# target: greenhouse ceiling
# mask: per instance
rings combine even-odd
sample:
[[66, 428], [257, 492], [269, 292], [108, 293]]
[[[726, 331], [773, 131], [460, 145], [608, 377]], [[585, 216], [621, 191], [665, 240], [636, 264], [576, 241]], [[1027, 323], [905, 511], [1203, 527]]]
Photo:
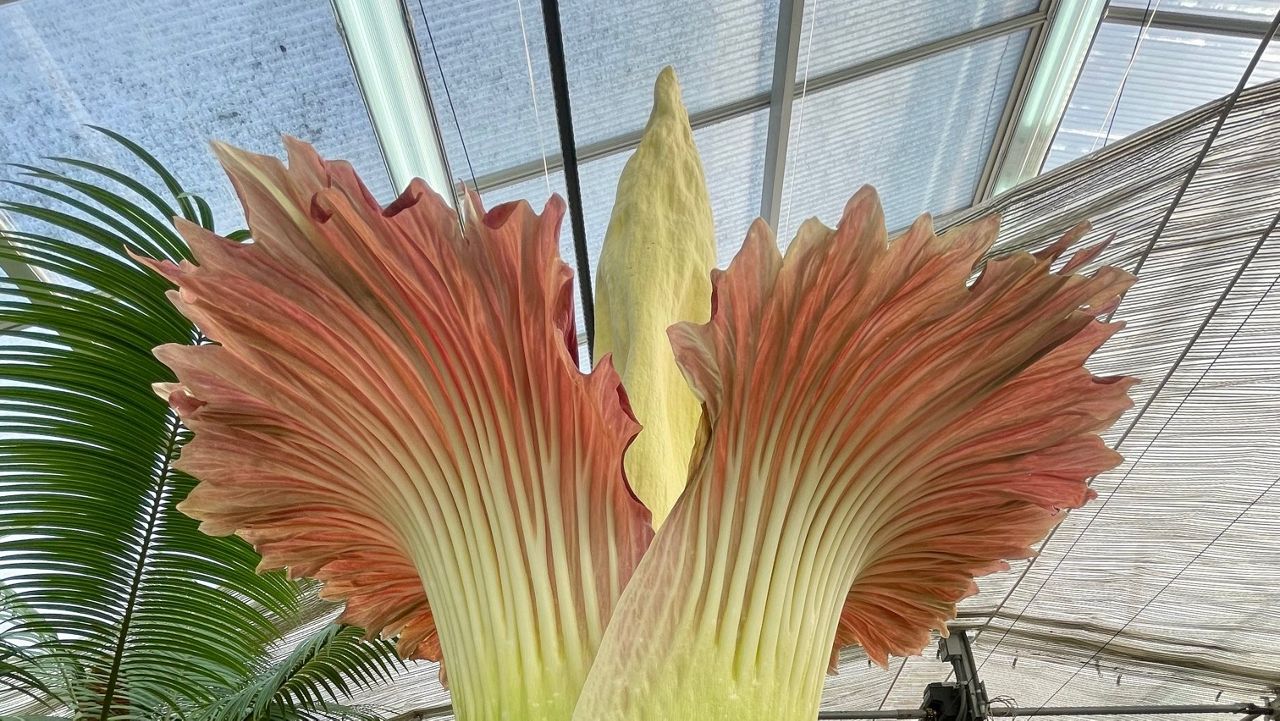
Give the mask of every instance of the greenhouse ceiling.
[[[1012, 0], [886, 3], [797, 0], [662, 1], [563, 0], [560, 6], [589, 261], [588, 278], [594, 273], [620, 172], [640, 139], [658, 70], [671, 64], [680, 78], [707, 176], [721, 266], [735, 253], [751, 220], [763, 215], [787, 238], [811, 215], [833, 224], [850, 193], [866, 182], [879, 188], [891, 230], [931, 211], [943, 226], [995, 210], [1004, 214], [1003, 247], [1038, 247], [1086, 216], [1099, 236], [1116, 235], [1103, 260], [1137, 272], [1141, 280], [1115, 314], [1129, 326], [1094, 359], [1099, 370], [1140, 376], [1134, 406], [1105, 437], [1127, 462], [1093, 481], [1100, 500], [1069, 517], [1040, 548], [1040, 556], [980, 582], [981, 594], [964, 601], [958, 627], [968, 628], [987, 691], [1017, 707], [1255, 701], [1280, 689], [1280, 535], [1273, 527], [1280, 510], [1280, 298], [1272, 290], [1280, 271], [1280, 120], [1280, 44], [1265, 46], [1280, 0]], [[487, 205], [566, 193], [543, 16], [533, 0], [408, 0], [391, 15], [354, 0], [233, 0], [219, 4], [169, 0], [0, 0], [0, 159], [29, 163], [39, 156], [71, 155], [126, 168], [132, 160], [85, 124], [109, 127], [142, 143], [208, 201], [230, 230], [241, 226], [240, 207], [205, 144], [211, 138], [278, 155], [282, 132], [310, 141], [326, 156], [350, 159], [383, 202], [412, 174], [441, 187], [451, 178], [478, 190]], [[951, 667], [928, 656], [895, 661], [886, 673], [850, 650], [826, 685], [824, 710], [915, 708], [925, 684], [948, 678]], [[399, 712], [447, 704], [433, 664], [424, 663], [360, 700]], [[573, 259], [572, 237], [564, 233], [561, 255]], [[9, 261], [2, 269], [15, 276], [27, 270]]]

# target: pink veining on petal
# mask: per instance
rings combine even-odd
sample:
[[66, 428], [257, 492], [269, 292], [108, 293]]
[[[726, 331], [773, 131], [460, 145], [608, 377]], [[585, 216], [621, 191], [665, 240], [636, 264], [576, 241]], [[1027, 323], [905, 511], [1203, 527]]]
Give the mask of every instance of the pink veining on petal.
[[[618, 378], [607, 361], [585, 376], [577, 370], [570, 271], [556, 255], [563, 202], [554, 197], [540, 216], [523, 202], [485, 212], [469, 197], [464, 230], [453, 210], [419, 180], [384, 210], [346, 163], [324, 161], [306, 144], [289, 139], [289, 164], [219, 145], [216, 149], [245, 206], [253, 241], [239, 244], [179, 220], [197, 264], [150, 263], [178, 286], [172, 301], [217, 344], [156, 349], [179, 381], [158, 387], [195, 434], [178, 465], [201, 482], [180, 507], [212, 534], [240, 534], [263, 554], [262, 566], [323, 581], [323, 597], [347, 603], [341, 620], [398, 639], [401, 654], [432, 659], [499, 641], [475, 636], [561, 634], [563, 629], [498, 628], [512, 619], [570, 619], [583, 654], [592, 652], [614, 603], [652, 536], [646, 511], [631, 495], [622, 473], [622, 453], [637, 431]], [[500, 584], [504, 592], [473, 596], [477, 584]], [[470, 626], [467, 613], [494, 620]], [[467, 675], [451, 663], [451, 678]], [[529, 614], [512, 606], [534, 604]]]

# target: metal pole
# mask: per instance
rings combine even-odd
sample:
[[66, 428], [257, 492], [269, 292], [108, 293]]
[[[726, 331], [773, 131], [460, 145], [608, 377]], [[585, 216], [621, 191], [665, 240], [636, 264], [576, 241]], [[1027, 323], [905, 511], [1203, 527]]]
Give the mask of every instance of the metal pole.
[[[997, 706], [990, 709], [990, 717], [1045, 716], [1123, 715], [1162, 714], [1246, 714], [1244, 718], [1236, 721], [1252, 721], [1260, 717], [1273, 718], [1271, 709], [1251, 703], [1220, 705], [1174, 705], [1012, 708]], [[924, 709], [891, 709], [871, 711], [821, 711], [816, 718], [822, 720], [883, 719], [925, 719], [930, 716]], [[406, 712], [395, 717], [390, 721], [412, 721], [431, 718], [451, 713], [451, 707], [447, 705]]]
[[826, 711], [818, 713], [818, 719], [925, 719], [928, 713], [921, 709], [892, 709], [888, 710], [862, 711]]
[[[1157, 715], [1166, 714], [1220, 714], [1267, 715], [1270, 709], [1251, 703], [1214, 705], [1154, 705], [1059, 707], [1036, 707], [1014, 708], [992, 706], [989, 710], [990, 717], [1057, 716]], [[892, 709], [877, 711], [825, 711], [819, 713], [818, 719], [928, 719], [928, 712], [921, 709]]]
[[804, 0], [781, 0], [780, 4], [767, 135], [760, 216], [780, 233], [786, 230], [779, 227], [782, 195], [797, 70], [804, 11]]
[[558, 0], [542, 0], [541, 4], [548, 56], [550, 76], [554, 98], [575, 254], [576, 266], [589, 354], [593, 358], [594, 350], [594, 311], [590, 265], [586, 242], [576, 146], [573, 131], [568, 82], [558, 4]]
[[1265, 713], [1267, 709], [1251, 704], [1231, 704], [1227, 705], [1178, 705], [1124, 706], [1064, 707], [1022, 708], [1010, 708], [992, 707], [989, 714], [994, 717], [1033, 716], [1135, 715], [1154, 714], [1240, 714]]

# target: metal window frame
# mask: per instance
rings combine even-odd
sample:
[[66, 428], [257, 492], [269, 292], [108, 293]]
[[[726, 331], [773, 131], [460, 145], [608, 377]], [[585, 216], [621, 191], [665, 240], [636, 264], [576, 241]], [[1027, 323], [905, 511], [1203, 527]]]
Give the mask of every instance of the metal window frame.
[[[950, 51], [1030, 28], [1039, 28], [1047, 22], [1049, 13], [1042, 7], [1034, 11], [923, 44], [892, 52], [812, 77], [808, 80], [808, 94], [835, 88], [859, 79]], [[778, 108], [781, 116], [783, 101], [774, 103], [784, 85], [777, 77], [778, 70], [788, 65], [785, 54], [791, 51], [790, 34], [800, 32], [796, 26], [803, 0], [783, 0], [782, 6], [792, 12], [780, 12], [779, 40], [786, 33], [787, 40], [775, 48], [774, 83], [771, 90], [690, 114], [691, 125], [695, 130], [747, 115], [758, 110]], [[503, 187], [541, 176], [545, 170], [542, 160], [537, 159], [477, 177], [473, 187], [480, 192]], [[578, 146], [577, 160], [583, 163], [632, 149], [639, 144], [642, 128], [606, 139]], [[546, 169], [553, 171], [563, 168], [563, 162], [558, 154], [546, 157]], [[771, 166], [774, 177], [785, 169], [785, 153], [776, 153], [777, 160]], [[782, 117], [777, 117], [778, 122], [770, 124], [770, 135], [781, 137]], [[784, 141], [766, 139], [766, 148], [785, 148]], [[794, 65], [792, 65], [791, 95], [793, 101], [800, 91], [794, 84]], [[781, 183], [777, 182], [773, 188], [781, 191]]]
[[1105, 23], [1260, 39], [1267, 37], [1270, 20], [1218, 16], [1177, 10], [1148, 12], [1145, 8], [1114, 6], [1107, 0], [1051, 0], [1049, 32], [1034, 61], [1019, 98], [1012, 112], [1013, 121], [1001, 129], [973, 203], [981, 202], [1039, 174], [1098, 32]]
[[1146, 24], [1151, 28], [1193, 31], [1260, 39], [1266, 36], [1271, 21], [1265, 19], [1257, 19], [1219, 16], [1174, 10], [1160, 9], [1149, 16], [1145, 9], [1133, 7], [1109, 6], [1105, 14], [1105, 21], [1120, 24], [1141, 26]]
[[1049, 0], [1044, 6], [1050, 21], [1030, 42], [1003, 117], [972, 201], [977, 204], [1039, 174], [1104, 16], [1108, 0]]
[[[809, 78], [808, 93], [836, 88], [859, 79], [990, 39], [1028, 29], [1029, 36], [972, 198], [975, 204], [1038, 175], [1097, 32], [1104, 22], [1132, 24], [1251, 37], [1264, 36], [1268, 22], [1164, 10], [1149, 19], [1141, 8], [1111, 7], [1107, 0], [1043, 0], [1035, 11], [922, 44], [892, 52]], [[393, 184], [403, 186], [413, 176], [427, 177], [429, 185], [451, 200], [453, 180], [414, 36], [410, 15], [404, 0], [331, 0]], [[801, 91], [795, 81], [802, 32], [805, 0], [780, 0], [771, 90], [689, 114], [692, 127], [697, 130], [767, 109], [768, 116], [760, 215], [772, 224], [777, 222], [782, 197], [793, 103]], [[486, 174], [465, 184], [480, 192], [506, 187], [564, 167], [559, 153]], [[580, 164], [636, 148], [643, 132], [639, 129], [576, 147]], [[380, 33], [359, 32], [375, 19]]]
[[796, 96], [795, 86], [804, 14], [804, 0], [780, 0], [772, 83], [768, 120], [760, 216], [772, 227], [777, 227], [781, 209], [793, 104]]
[[408, 7], [403, 0], [330, 0], [334, 16], [393, 186], [403, 190], [413, 178], [422, 178], [453, 207], [457, 206], [452, 177], [440, 131], [439, 124], [423, 69]]

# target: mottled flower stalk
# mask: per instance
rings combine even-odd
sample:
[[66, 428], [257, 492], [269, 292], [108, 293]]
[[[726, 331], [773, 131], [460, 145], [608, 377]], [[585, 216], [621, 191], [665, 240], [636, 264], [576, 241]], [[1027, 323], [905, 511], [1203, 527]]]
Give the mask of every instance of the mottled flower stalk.
[[665, 68], [654, 88], [654, 106], [640, 143], [622, 171], [609, 225], [604, 240], [597, 274], [595, 351], [597, 360], [611, 354], [626, 387], [636, 416], [644, 428], [624, 458], [628, 480], [639, 497], [653, 513], [656, 527], [667, 516], [682, 491], [689, 474], [689, 461], [702, 410], [677, 364], [666, 332], [669, 325], [682, 321], [706, 322], [710, 313], [710, 273], [716, 262], [715, 234], [706, 182], [673, 69]]

